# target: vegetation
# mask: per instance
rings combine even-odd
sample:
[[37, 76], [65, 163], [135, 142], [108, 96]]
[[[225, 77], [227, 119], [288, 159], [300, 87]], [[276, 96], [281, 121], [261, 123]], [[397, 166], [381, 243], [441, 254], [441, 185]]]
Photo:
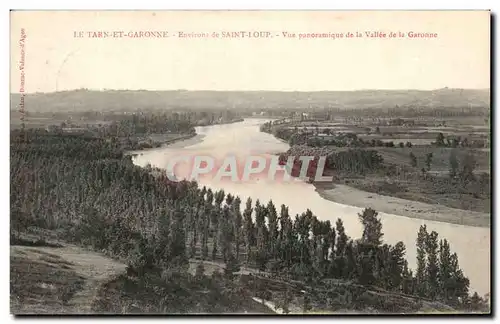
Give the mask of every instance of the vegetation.
[[[325, 134], [324, 136], [320, 136], [317, 131], [311, 131], [307, 129], [299, 130], [301, 129], [279, 128], [273, 128], [273, 122], [266, 122], [261, 127], [261, 131], [271, 133], [278, 138], [287, 141], [291, 145], [307, 145], [313, 147], [323, 147], [327, 146], [334, 147], [365, 148], [372, 147], [395, 147], [394, 141], [383, 141], [379, 139], [364, 140], [355, 133], [342, 133], [334, 134], [328, 129], [324, 130]], [[409, 142], [407, 142], [408, 147], [413, 145]], [[401, 143], [399, 145], [401, 148]]]
[[28, 258], [24, 253], [17, 251], [11, 251], [12, 255], [10, 261], [11, 270], [10, 279], [11, 311], [16, 314], [48, 314], [59, 313], [68, 306], [68, 301], [73, 297], [75, 293], [81, 290], [84, 283], [84, 278], [70, 268], [71, 264], [65, 263], [54, 255], [48, 254], [36, 254], [34, 259]]
[[[75, 242], [129, 262], [129, 276], [140, 278], [132, 283], [122, 277], [113, 283], [114, 287], [124, 287], [124, 294], [130, 290], [144, 292], [156, 312], [183, 312], [185, 307], [207, 311], [225, 311], [229, 301], [241, 300], [233, 296], [241, 295], [235, 277], [242, 265], [262, 271], [273, 277], [288, 281], [312, 282], [329, 279], [351, 281], [363, 286], [378, 287], [388, 291], [420, 296], [452, 305], [459, 310], [483, 310], [487, 302], [477, 296], [470, 297], [468, 281], [459, 268], [458, 261], [445, 240], [439, 243], [437, 233], [427, 233], [424, 227], [419, 234], [419, 265], [414, 276], [407, 266], [404, 243], [399, 242], [394, 245], [384, 244], [381, 224], [376, 210], [366, 209], [358, 215], [364, 229], [361, 239], [352, 239], [346, 234], [341, 218], [335, 224], [317, 219], [311, 210], [292, 216], [284, 204], [277, 209], [273, 202], [247, 201], [242, 213], [240, 198], [224, 192], [201, 188], [194, 182], [170, 182], [163, 173], [155, 174], [133, 165], [116, 141], [100, 138], [49, 133], [42, 131], [13, 131], [11, 135], [11, 221], [13, 234], [34, 227], [63, 230], [64, 236]], [[375, 151], [348, 151], [331, 157], [328, 163], [349, 172], [363, 172], [379, 166], [382, 161]], [[186, 275], [190, 257], [225, 263], [224, 274], [212, 274], [213, 280], [195, 280], [202, 278], [203, 269], [199, 268], [193, 277]], [[198, 291], [208, 291], [208, 295], [199, 298], [200, 305], [194, 305]], [[469, 168], [463, 168], [460, 172], [468, 174]], [[182, 307], [174, 309], [172, 302]]]

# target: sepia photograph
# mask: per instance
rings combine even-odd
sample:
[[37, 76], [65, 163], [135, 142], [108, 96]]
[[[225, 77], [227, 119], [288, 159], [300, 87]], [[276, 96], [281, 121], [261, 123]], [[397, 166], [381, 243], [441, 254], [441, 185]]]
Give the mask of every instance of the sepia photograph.
[[11, 10], [10, 19], [10, 314], [14, 315], [289, 315], [491, 315], [492, 280], [491, 65], [492, 13], [487, 10], [434, 11], [232, 10], [99, 10]]

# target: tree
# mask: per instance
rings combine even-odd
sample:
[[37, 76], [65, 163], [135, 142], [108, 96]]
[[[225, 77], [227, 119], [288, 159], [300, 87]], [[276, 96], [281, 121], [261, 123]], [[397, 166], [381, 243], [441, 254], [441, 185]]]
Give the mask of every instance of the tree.
[[408, 263], [405, 259], [402, 274], [402, 279], [401, 290], [403, 293], [412, 295], [415, 293], [414, 288], [414, 280], [412, 272], [408, 267]]
[[201, 216], [202, 236], [201, 240], [202, 246], [201, 248], [202, 260], [206, 260], [208, 257], [208, 247], [209, 225], [209, 214], [204, 206], [202, 206], [201, 209]]
[[269, 234], [269, 241], [271, 258], [276, 258], [276, 251], [278, 240], [278, 234], [279, 236], [278, 227], [278, 218], [276, 209], [271, 199], [268, 203], [267, 207], [267, 211]]
[[449, 170], [449, 174], [450, 178], [454, 178], [458, 175], [457, 174], [459, 166], [458, 161], [455, 150], [452, 150], [449, 157], [449, 163], [450, 167]]
[[352, 279], [356, 276], [355, 275], [357, 264], [356, 256], [354, 248], [354, 242], [351, 240], [349, 240], [346, 245], [344, 255], [345, 253], [345, 261], [342, 269], [340, 269], [341, 271], [341, 277], [348, 280]]
[[375, 210], [370, 208], [365, 208], [362, 213], [358, 213], [358, 217], [363, 226], [362, 243], [372, 246], [377, 247], [381, 245], [383, 235], [382, 230], [382, 225], [380, 219], [378, 218], [378, 214]]
[[452, 275], [451, 280], [452, 284], [450, 288], [453, 292], [453, 299], [457, 304], [460, 299], [463, 303], [468, 297], [470, 283], [468, 278], [464, 276], [462, 271], [459, 266], [458, 257], [456, 253], [453, 253], [450, 258], [450, 266]]
[[468, 304], [468, 309], [474, 312], [482, 312], [486, 313], [490, 311], [490, 308], [488, 300], [489, 300], [488, 295], [487, 295], [483, 298], [480, 297], [477, 292], [474, 292], [470, 299], [469, 306]]
[[416, 243], [417, 249], [417, 257], [416, 282], [416, 293], [422, 297], [426, 296], [427, 292], [427, 275], [426, 271], [427, 267], [426, 250], [426, 242], [428, 234], [427, 232], [426, 225], [422, 225], [419, 230]]
[[306, 293], [304, 293], [303, 298], [303, 303], [302, 307], [303, 313], [306, 313], [312, 309], [311, 302], [309, 295]]
[[[220, 208], [222, 203], [224, 200], [225, 194], [224, 190], [219, 190], [221, 191], [217, 191], [214, 196], [215, 201], [215, 205]], [[232, 200], [232, 197], [231, 197], [228, 199]]]
[[468, 153], [463, 157], [463, 159], [461, 164], [462, 168], [459, 175], [461, 181], [466, 185], [475, 179], [474, 174], [474, 170], [476, 166], [476, 162], [472, 154]]
[[312, 212], [308, 209], [305, 213], [297, 216], [294, 223], [294, 230], [296, 231], [298, 240], [297, 244], [298, 246], [299, 260], [300, 270], [302, 274], [306, 274], [310, 275], [312, 273], [310, 271], [312, 267], [310, 249], [310, 237], [311, 225], [313, 220], [313, 216]]
[[439, 291], [439, 295], [447, 304], [454, 298], [452, 278], [453, 275], [451, 267], [451, 256], [449, 242], [445, 239], [440, 241], [439, 248], [439, 272], [438, 276], [440, 288]]
[[230, 218], [230, 211], [227, 205], [223, 207], [222, 215], [220, 223], [220, 243], [224, 262], [226, 262], [230, 254], [232, 254], [232, 244], [234, 240], [234, 232], [233, 234], [234, 227], [233, 223]]
[[405, 258], [406, 250], [405, 246], [403, 242], [399, 242], [394, 246], [390, 247], [389, 252], [389, 261], [387, 265], [389, 269], [388, 274], [389, 272], [389, 281], [388, 288], [392, 290], [392, 289], [396, 289], [401, 287], [402, 282], [404, 279], [404, 269], [407, 264]]
[[267, 237], [268, 235], [265, 220], [267, 212], [266, 206], [262, 205], [258, 199], [255, 206], [255, 219], [257, 234], [257, 249], [261, 251], [266, 250], [267, 246]]
[[433, 154], [434, 153], [430, 152], [426, 154], [426, 158], [425, 162], [427, 169], [427, 171], [430, 171], [431, 167], [432, 160], [433, 156]]
[[321, 243], [322, 223], [315, 217], [313, 217], [311, 222], [312, 238], [310, 242], [310, 254], [312, 257], [312, 268], [316, 275], [320, 275], [322, 272], [321, 265], [322, 267], [322, 248]]
[[347, 235], [346, 235], [342, 220], [339, 217], [336, 222], [337, 240], [335, 253], [335, 257], [334, 261], [335, 265], [333, 268], [336, 270], [335, 277], [340, 278], [345, 267], [345, 250], [347, 245], [348, 239]]
[[382, 225], [378, 217], [378, 213], [374, 210], [370, 208], [365, 208], [363, 212], [358, 214], [358, 217], [363, 226], [363, 232], [361, 240], [356, 244], [357, 270], [358, 279], [361, 284], [371, 284], [375, 283], [376, 279], [375, 273], [380, 269], [380, 262], [378, 254], [380, 246], [382, 242]]
[[203, 232], [202, 224], [199, 224], [199, 219], [200, 219], [199, 215], [200, 209], [202, 205], [201, 201], [204, 200], [200, 197], [198, 192], [194, 192], [191, 198], [196, 201], [196, 206], [190, 208], [191, 212], [190, 213], [190, 228], [187, 230], [192, 232], [190, 243], [190, 249], [189, 254], [192, 259], [196, 253], [196, 249], [198, 238], [198, 230], [200, 227]]
[[334, 252], [335, 234], [335, 229], [331, 225], [330, 221], [326, 221], [322, 223], [321, 240], [320, 266], [321, 270], [321, 276], [327, 276], [329, 272], [329, 251], [331, 247]]
[[242, 231], [243, 233], [242, 224], [243, 221], [240, 207], [241, 203], [241, 198], [237, 197], [233, 200], [232, 205], [232, 209], [234, 224], [234, 228], [233, 232], [235, 236], [235, 243], [236, 259], [239, 260], [240, 246], [243, 240], [242, 237]]
[[445, 146], [444, 139], [445, 139], [443, 133], [440, 132], [437, 136], [436, 141], [436, 145], [439, 146]]
[[256, 260], [261, 271], [265, 271], [266, 265], [269, 259], [267, 239], [268, 233], [265, 221], [267, 210], [265, 206], [260, 204], [259, 200], [257, 200], [255, 206], [256, 234], [257, 251]]
[[412, 167], [417, 167], [417, 159], [415, 155], [414, 156], [413, 152], [410, 152], [409, 155], [410, 159], [410, 163]]
[[222, 215], [222, 210], [221, 205], [224, 200], [225, 193], [222, 189], [214, 194], [214, 205], [211, 209], [211, 222], [213, 226], [213, 233], [214, 233], [213, 237], [212, 260], [216, 259], [218, 249], [219, 241], [220, 223], [220, 219]]
[[428, 295], [431, 299], [435, 299], [438, 295], [439, 291], [438, 274], [439, 270], [438, 259], [438, 251], [437, 253], [438, 245], [438, 236], [437, 232], [433, 231], [427, 236], [425, 243], [425, 247], [427, 256], [427, 263], [426, 274], [428, 286]]
[[243, 219], [244, 225], [243, 225], [245, 244], [246, 248], [247, 260], [247, 264], [250, 260], [251, 252], [251, 247], [253, 243], [254, 239], [254, 224], [252, 218], [252, 214], [253, 210], [252, 206], [252, 202], [251, 198], [248, 198], [246, 202], [246, 206], [244, 211], [243, 214]]
[[280, 258], [289, 269], [292, 264], [293, 251], [294, 245], [294, 238], [293, 225], [288, 212], [288, 208], [284, 204], [281, 206], [280, 217], [280, 223], [279, 242]]
[[219, 242], [219, 237], [220, 223], [219, 218], [220, 220], [220, 215], [222, 214], [220, 206], [213, 206], [215, 207], [211, 209], [211, 221], [213, 232], [212, 252], [211, 254], [212, 260], [215, 260], [217, 255], [218, 248]]
[[238, 261], [234, 256], [232, 253], [228, 256], [225, 266], [224, 270], [224, 274], [226, 278], [232, 281], [234, 279], [234, 275], [235, 273], [240, 271], [241, 270], [240, 265]]
[[354, 254], [356, 258], [355, 265], [356, 263], [356, 278], [358, 282], [362, 285], [373, 285], [376, 280], [374, 273], [375, 268], [376, 270], [376, 252], [373, 246], [366, 244], [359, 240], [355, 246], [355, 250]]
[[203, 262], [200, 262], [197, 266], [195, 272], [195, 278], [199, 281], [203, 278], [205, 274], [205, 270]]
[[186, 253], [186, 238], [184, 226], [183, 222], [184, 216], [177, 208], [173, 213], [171, 229], [169, 234], [168, 251], [168, 256], [167, 260], [178, 265], [185, 265], [189, 262]]
[[229, 206], [232, 204], [235, 198], [234, 196], [229, 193], [228, 193], [226, 197], [226, 205]]
[[330, 256], [333, 261], [335, 258], [336, 240], [336, 234], [335, 225], [331, 225], [331, 228], [329, 232], [329, 236], [327, 240], [325, 241], [330, 243], [330, 247], [329, 248], [331, 252]]

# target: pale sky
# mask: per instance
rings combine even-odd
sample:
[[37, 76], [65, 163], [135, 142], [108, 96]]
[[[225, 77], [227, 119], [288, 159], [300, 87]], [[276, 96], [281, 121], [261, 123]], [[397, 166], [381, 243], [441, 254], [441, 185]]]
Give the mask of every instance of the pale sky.
[[[204, 90], [266, 90], [303, 91], [379, 89], [490, 88], [490, 13], [486, 11], [427, 11], [423, 12], [377, 11], [352, 12], [346, 11], [261, 11], [245, 12], [225, 11], [219, 12], [117, 11], [83, 12], [45, 11], [39, 12], [17, 11], [11, 13], [11, 92], [18, 92], [21, 76], [18, 66], [21, 55], [19, 43], [21, 28], [25, 28], [25, 92], [47, 92], [85, 88], [91, 89]], [[362, 38], [320, 39], [286, 39], [277, 35], [284, 31], [295, 33], [338, 33], [375, 31], [407, 33], [411, 31], [437, 33], [439, 37], [432, 39], [389, 38], [385, 39]], [[241, 30], [271, 32], [274, 38], [260, 39], [190, 39], [177, 37], [178, 32], [228, 32]], [[168, 31], [171, 37], [146, 39], [122, 38], [94, 39], [87, 37], [87, 31], [132, 31]], [[85, 38], [74, 38], [74, 32], [85, 31]]]

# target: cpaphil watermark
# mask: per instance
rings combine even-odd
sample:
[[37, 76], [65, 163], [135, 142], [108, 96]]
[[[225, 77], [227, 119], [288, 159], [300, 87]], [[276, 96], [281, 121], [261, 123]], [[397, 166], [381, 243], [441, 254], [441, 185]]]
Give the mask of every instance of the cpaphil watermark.
[[286, 161], [278, 156], [272, 156], [252, 155], [241, 158], [234, 155], [228, 155], [223, 159], [219, 159], [209, 155], [197, 155], [193, 156], [185, 155], [179, 155], [170, 159], [166, 168], [167, 178], [172, 181], [180, 181], [182, 178], [190, 180], [198, 180], [202, 177], [209, 177], [218, 181], [227, 180], [234, 182], [246, 182], [258, 180], [281, 181], [285, 182], [294, 181], [332, 182], [333, 176], [324, 176], [324, 172], [326, 161], [326, 157], [305, 156], [288, 156]]
[[20, 52], [20, 56], [18, 68], [20, 72], [20, 83], [19, 88], [20, 98], [19, 107], [19, 111], [21, 115], [21, 123], [22, 129], [24, 132], [25, 124], [25, 48], [26, 32], [24, 28], [21, 28], [19, 43]]

